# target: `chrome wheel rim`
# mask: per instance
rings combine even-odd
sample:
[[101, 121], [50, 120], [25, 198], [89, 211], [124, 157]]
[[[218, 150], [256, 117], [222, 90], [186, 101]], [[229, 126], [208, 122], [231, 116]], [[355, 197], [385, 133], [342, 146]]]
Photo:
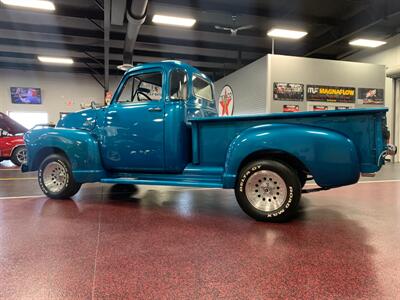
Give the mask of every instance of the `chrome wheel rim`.
[[280, 175], [272, 171], [268, 170], [260, 170], [251, 175], [247, 181], [245, 187], [245, 192], [246, 196], [249, 201], [255, 208], [264, 212], [271, 212], [276, 210], [280, 208], [284, 203], [286, 199], [287, 195], [287, 187], [285, 182]]
[[43, 173], [43, 183], [48, 191], [52, 192], [53, 193], [57, 193], [61, 191], [66, 185], [68, 181], [68, 174], [67, 170], [61, 163], [57, 162], [51, 162], [44, 168]]
[[17, 151], [16, 156], [19, 162], [22, 164], [26, 162], [27, 152], [28, 151], [24, 148]]

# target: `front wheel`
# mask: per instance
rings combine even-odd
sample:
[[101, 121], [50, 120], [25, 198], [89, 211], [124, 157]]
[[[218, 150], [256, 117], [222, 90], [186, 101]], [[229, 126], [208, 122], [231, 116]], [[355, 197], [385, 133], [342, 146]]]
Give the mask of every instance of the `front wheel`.
[[10, 159], [14, 165], [19, 166], [26, 162], [26, 157], [27, 151], [25, 146], [18, 146], [13, 152], [11, 157]]
[[259, 160], [261, 161], [252, 162], [243, 167], [239, 174], [235, 189], [236, 198], [241, 208], [250, 216], [258, 221], [281, 222], [289, 220], [296, 211], [301, 195], [301, 184], [297, 175], [297, 172], [281, 162], [270, 160]]
[[71, 197], [79, 191], [81, 184], [75, 181], [72, 175], [72, 169], [70, 164], [68, 160], [65, 156], [58, 154], [52, 154], [45, 159], [41, 164], [39, 168], [38, 175], [38, 179], [40, 187], [46, 196], [55, 199], [66, 199]]

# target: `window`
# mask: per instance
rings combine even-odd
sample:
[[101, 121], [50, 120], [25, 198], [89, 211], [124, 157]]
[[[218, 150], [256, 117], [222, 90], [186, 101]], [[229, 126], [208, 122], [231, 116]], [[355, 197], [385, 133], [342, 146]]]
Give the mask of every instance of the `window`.
[[207, 81], [195, 75], [194, 75], [192, 79], [193, 85], [193, 91], [194, 95], [207, 100], [212, 101], [213, 101], [213, 97], [211, 84]]
[[49, 122], [48, 118], [48, 114], [44, 112], [15, 112], [12, 111], [8, 113], [8, 114], [10, 118], [27, 128], [30, 129], [39, 124], [48, 124]]
[[117, 100], [120, 103], [131, 103], [147, 101], [160, 101], [162, 94], [162, 76], [161, 72], [156, 72], [152, 73], [146, 73], [133, 76], [127, 79], [124, 86], [122, 91]]
[[177, 69], [178, 70], [173, 70], [170, 75], [170, 90], [169, 94], [170, 98], [171, 99], [187, 100], [188, 91], [187, 90], [187, 75], [185, 71]]

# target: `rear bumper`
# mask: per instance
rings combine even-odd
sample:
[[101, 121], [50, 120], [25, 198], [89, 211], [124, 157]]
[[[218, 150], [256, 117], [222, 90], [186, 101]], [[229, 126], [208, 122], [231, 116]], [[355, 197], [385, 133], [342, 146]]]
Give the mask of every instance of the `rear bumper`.
[[397, 154], [397, 146], [396, 146], [392, 144], [388, 144], [387, 146], [386, 155], [390, 155], [393, 156]]

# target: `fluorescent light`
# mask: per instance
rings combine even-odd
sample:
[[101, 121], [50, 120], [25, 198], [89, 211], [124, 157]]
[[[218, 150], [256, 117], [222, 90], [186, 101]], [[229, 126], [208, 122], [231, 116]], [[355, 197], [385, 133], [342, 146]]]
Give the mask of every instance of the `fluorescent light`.
[[356, 39], [351, 41], [350, 40], [349, 44], [352, 45], [358, 46], [375, 48], [383, 45], [387, 43], [384, 41], [375, 40], [365, 39]]
[[42, 56], [38, 56], [39, 61], [46, 63], [63, 64], [73, 64], [74, 61], [70, 58], [51, 57]]
[[53, 2], [49, 1], [41, 0], [1, 0], [2, 3], [8, 5], [30, 8], [55, 11], [55, 6]]
[[192, 27], [196, 22], [196, 20], [191, 18], [185, 18], [169, 16], [161, 15], [154, 15], [152, 21], [155, 23], [167, 25], [173, 25], [187, 27]]
[[267, 35], [271, 37], [285, 38], [292, 39], [299, 39], [307, 35], [307, 32], [301, 31], [289, 30], [283, 29], [275, 28], [268, 31]]

